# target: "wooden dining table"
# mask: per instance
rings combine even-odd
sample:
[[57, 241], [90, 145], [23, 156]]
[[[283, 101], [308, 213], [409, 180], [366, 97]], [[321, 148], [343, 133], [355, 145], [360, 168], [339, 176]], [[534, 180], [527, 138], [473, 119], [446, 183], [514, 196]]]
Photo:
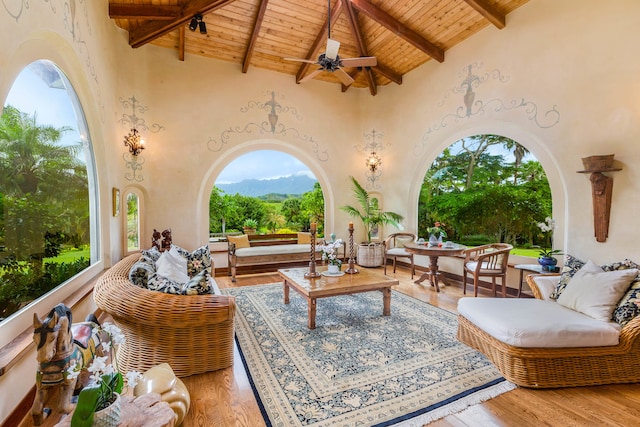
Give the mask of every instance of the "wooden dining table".
[[463, 245], [453, 243], [453, 245], [451, 246], [440, 245], [442, 246], [435, 245], [431, 246], [427, 241], [423, 244], [413, 242], [404, 244], [406, 251], [415, 255], [421, 255], [428, 256], [430, 261], [429, 270], [423, 273], [414, 283], [419, 284], [428, 278], [437, 291], [440, 292], [439, 282], [438, 259], [441, 256], [456, 256], [462, 254], [467, 247]]

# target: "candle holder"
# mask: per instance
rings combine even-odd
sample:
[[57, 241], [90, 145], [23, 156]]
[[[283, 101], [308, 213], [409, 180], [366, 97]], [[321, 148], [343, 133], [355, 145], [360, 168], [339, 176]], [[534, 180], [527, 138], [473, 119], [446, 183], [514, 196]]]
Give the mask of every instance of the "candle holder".
[[316, 245], [316, 228], [312, 226], [310, 230], [311, 238], [310, 260], [309, 267], [309, 271], [303, 275], [306, 278], [316, 278], [322, 275], [316, 271], [316, 263], [315, 259]]
[[349, 254], [348, 267], [345, 271], [345, 273], [350, 274], [355, 274], [359, 272], [357, 268], [355, 268], [354, 252], [353, 231], [354, 233], [353, 223], [350, 222], [348, 232], [349, 230]]

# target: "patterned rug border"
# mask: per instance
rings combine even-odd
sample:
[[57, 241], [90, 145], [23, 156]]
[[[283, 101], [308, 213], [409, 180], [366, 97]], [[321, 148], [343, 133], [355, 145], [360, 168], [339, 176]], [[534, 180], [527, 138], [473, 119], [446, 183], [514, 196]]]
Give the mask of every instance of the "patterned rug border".
[[[500, 377], [483, 385], [467, 390], [442, 401], [410, 413], [404, 414], [394, 419], [371, 425], [371, 427], [418, 427], [462, 411], [471, 406], [484, 402], [513, 389], [517, 386]], [[239, 340], [237, 330], [234, 339], [238, 349], [242, 363], [263, 418], [267, 427], [273, 426], [255, 383], [254, 379]], [[393, 290], [392, 294], [400, 294], [404, 297], [422, 304], [426, 304], [437, 311], [441, 311], [451, 315], [456, 314], [401, 292]], [[282, 286], [281, 282], [235, 288], [223, 289], [223, 293], [228, 294], [230, 289], [237, 291], [261, 288]]]

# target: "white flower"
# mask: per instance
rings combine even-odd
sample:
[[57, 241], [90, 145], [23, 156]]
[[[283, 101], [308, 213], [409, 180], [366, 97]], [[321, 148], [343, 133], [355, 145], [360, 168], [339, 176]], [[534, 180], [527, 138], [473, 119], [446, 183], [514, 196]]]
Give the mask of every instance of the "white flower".
[[139, 372], [135, 371], [131, 371], [126, 374], [127, 383], [128, 387], [135, 387], [140, 379], [142, 378], [142, 374]]

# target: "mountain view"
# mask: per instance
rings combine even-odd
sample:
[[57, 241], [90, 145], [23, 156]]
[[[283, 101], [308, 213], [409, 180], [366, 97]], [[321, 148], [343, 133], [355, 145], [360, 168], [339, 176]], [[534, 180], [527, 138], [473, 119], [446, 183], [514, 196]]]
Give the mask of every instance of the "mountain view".
[[293, 175], [274, 179], [267, 179], [263, 180], [253, 179], [244, 180], [236, 183], [220, 184], [216, 184], [216, 187], [231, 195], [238, 193], [244, 196], [257, 197], [269, 194], [285, 194], [298, 195], [312, 190], [317, 180], [305, 175]]

